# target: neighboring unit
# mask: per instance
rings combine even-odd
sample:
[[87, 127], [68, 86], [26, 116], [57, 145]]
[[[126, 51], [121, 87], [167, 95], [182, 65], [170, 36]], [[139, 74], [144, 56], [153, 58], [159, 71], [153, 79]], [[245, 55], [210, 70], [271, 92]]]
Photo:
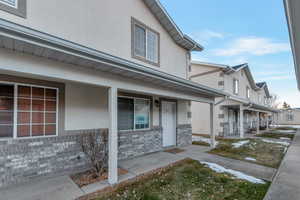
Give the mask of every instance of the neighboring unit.
[[89, 165], [78, 143], [80, 135], [92, 132], [100, 134], [109, 131], [108, 170], [109, 182], [114, 185], [118, 180], [117, 168], [119, 160], [159, 151], [169, 147], [189, 145], [192, 141], [190, 110], [190, 100], [208, 103], [212, 109], [216, 97], [224, 96], [223, 92], [187, 80], [191, 51], [201, 51], [202, 47], [187, 36], [182, 33], [157, 0], [121, 0], [34, 1], [20, 0], [16, 1], [0, 0], [0, 187], [23, 182], [36, 177], [73, 173], [79, 170], [85, 170]]
[[300, 108], [292, 108], [288, 109], [281, 109], [279, 113], [278, 114], [278, 124], [281, 125], [300, 125]]
[[[277, 112], [269, 106], [271, 96], [266, 83], [255, 83], [248, 65], [244, 64], [232, 67], [224, 65], [199, 62], [193, 61], [190, 75], [190, 79], [195, 82], [221, 90], [228, 94], [228, 97], [224, 98], [218, 98], [216, 101], [215, 115], [216, 133], [220, 136], [229, 137], [233, 136], [244, 137], [244, 134], [252, 131], [256, 131], [260, 129], [266, 129], [272, 123], [271, 119], [274, 112]], [[192, 121], [193, 133], [208, 134], [210, 129], [209, 108], [205, 104], [197, 102], [192, 102]]]

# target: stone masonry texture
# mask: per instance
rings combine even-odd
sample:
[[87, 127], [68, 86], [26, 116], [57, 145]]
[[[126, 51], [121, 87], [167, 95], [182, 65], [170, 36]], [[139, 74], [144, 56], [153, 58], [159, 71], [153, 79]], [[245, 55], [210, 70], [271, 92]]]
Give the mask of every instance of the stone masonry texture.
[[177, 128], [177, 146], [184, 146], [191, 145], [192, 143], [192, 128], [191, 124], [186, 124], [184, 125], [178, 125]]
[[[90, 130], [68, 131], [66, 135], [54, 137], [25, 139], [17, 139], [4, 141], [0, 141], [0, 188], [6, 187], [12, 185], [27, 182], [33, 179], [43, 177], [52, 177], [58, 175], [67, 175], [86, 170], [91, 167], [89, 162], [85, 155], [82, 151], [80, 145], [80, 135], [87, 133], [94, 133], [101, 134], [108, 129], [97, 129], [95, 130]], [[119, 145], [118, 149], [119, 155], [118, 160], [131, 158], [163, 150], [162, 127], [154, 127], [150, 130], [142, 131], [124, 131], [118, 133]], [[190, 124], [185, 125], [177, 125], [177, 146], [184, 146], [192, 144], [192, 129]]]

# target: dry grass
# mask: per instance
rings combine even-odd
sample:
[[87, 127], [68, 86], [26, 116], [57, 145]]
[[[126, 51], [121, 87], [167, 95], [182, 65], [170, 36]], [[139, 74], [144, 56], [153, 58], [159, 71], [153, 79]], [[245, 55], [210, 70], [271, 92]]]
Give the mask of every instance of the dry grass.
[[[236, 142], [243, 141], [238, 139], [223, 139], [215, 149], [209, 151], [209, 153], [218, 155], [235, 159], [241, 160], [258, 164], [274, 168], [278, 168], [284, 156], [286, 147], [282, 145], [271, 143], [266, 143], [259, 139], [243, 139], [251, 141], [248, 144], [244, 145], [239, 148], [234, 148], [232, 144]], [[245, 159], [247, 158], [253, 158], [257, 161], [250, 161]]]
[[207, 143], [202, 141], [193, 141], [192, 144], [194, 145], [207, 146], [209, 147], [211, 145]]
[[276, 139], [284, 138], [288, 138], [292, 140], [294, 139], [294, 134], [283, 133], [271, 132], [266, 132], [264, 133], [263, 133], [255, 135], [257, 137], [273, 138]]
[[263, 184], [256, 184], [248, 182], [244, 180], [236, 179], [230, 175], [225, 173], [217, 173], [208, 168], [196, 161], [190, 159], [186, 159], [168, 167], [147, 175], [138, 178], [133, 181], [122, 184], [110, 190], [103, 193], [99, 193], [88, 199], [105, 200], [250, 200], [262, 200], [269, 186], [269, 183]]

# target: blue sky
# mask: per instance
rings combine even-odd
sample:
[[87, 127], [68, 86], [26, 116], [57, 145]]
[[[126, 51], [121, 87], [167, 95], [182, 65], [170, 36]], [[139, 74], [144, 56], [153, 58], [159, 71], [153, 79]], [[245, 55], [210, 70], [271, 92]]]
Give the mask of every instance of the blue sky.
[[282, 0], [253, 0], [249, 1], [237, 0], [190, 0], [186, 1], [180, 0], [161, 0], [161, 2], [183, 32], [189, 35], [206, 48], [203, 52], [193, 54], [193, 59], [205, 62], [210, 62], [231, 65], [241, 64], [247, 62], [250, 67], [256, 81], [267, 81], [270, 91], [278, 95], [280, 103], [285, 101], [295, 107], [300, 107], [300, 93], [297, 88], [292, 55], [290, 48], [288, 33]]

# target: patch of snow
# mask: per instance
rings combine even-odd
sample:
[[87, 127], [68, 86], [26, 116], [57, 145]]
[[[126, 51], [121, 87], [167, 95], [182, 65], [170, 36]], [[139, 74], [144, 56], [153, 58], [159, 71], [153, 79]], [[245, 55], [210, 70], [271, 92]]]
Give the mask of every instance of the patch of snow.
[[252, 176], [247, 175], [239, 171], [234, 170], [230, 169], [227, 169], [217, 164], [213, 163], [205, 162], [201, 162], [201, 164], [203, 164], [207, 166], [214, 171], [218, 173], [228, 173], [239, 179], [245, 180], [251, 182], [251, 183], [260, 184], [265, 184], [265, 181], [262, 180], [254, 177]]
[[266, 139], [262, 139], [263, 142], [268, 143], [279, 144], [284, 146], [288, 146], [291, 144], [289, 142], [279, 141], [275, 141]]
[[[209, 144], [211, 144], [211, 139], [209, 138], [207, 138], [199, 136], [192, 136], [192, 141], [198, 141], [203, 142]], [[216, 145], [218, 145], [218, 143], [216, 140]]]
[[276, 132], [281, 133], [296, 133], [296, 131], [292, 130], [276, 130]]
[[256, 159], [251, 157], [246, 157], [245, 160], [252, 161], [256, 161]]
[[290, 138], [284, 137], [280, 137], [281, 140], [292, 140]]
[[232, 146], [235, 148], [239, 148], [244, 145], [249, 143], [251, 141], [247, 140], [244, 140], [246, 141], [241, 141], [234, 143], [232, 143]]

